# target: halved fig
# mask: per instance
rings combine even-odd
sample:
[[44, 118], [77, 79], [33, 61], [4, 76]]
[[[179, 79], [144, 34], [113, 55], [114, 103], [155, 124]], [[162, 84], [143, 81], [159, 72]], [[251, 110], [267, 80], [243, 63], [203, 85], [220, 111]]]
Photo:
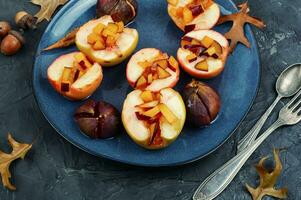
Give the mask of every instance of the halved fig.
[[105, 67], [117, 65], [127, 58], [135, 49], [138, 43], [138, 33], [136, 29], [129, 28], [125, 28], [121, 22], [114, 22], [111, 16], [106, 15], [98, 19], [92, 20], [83, 25], [79, 30], [76, 35], [76, 44], [80, 51], [90, 57], [93, 61], [98, 63]]
[[103, 79], [103, 75], [101, 66], [97, 63], [92, 64], [81, 52], [73, 52], [68, 54], [63, 55], [56, 59], [49, 67], [47, 71], [47, 76], [50, 83], [56, 91], [71, 100], [81, 100], [86, 98], [90, 96], [100, 85]]
[[[183, 47], [178, 48], [177, 57], [182, 69], [192, 76], [198, 78], [206, 78], [204, 79], [212, 78], [220, 74], [223, 70], [228, 56], [229, 50], [229, 45], [227, 40], [224, 36], [219, 33], [212, 30], [200, 30], [196, 31], [193, 31], [186, 34], [183, 38], [191, 38], [200, 42], [202, 44], [197, 48], [193, 48], [193, 45], [187, 44]], [[188, 59], [192, 53], [196, 54], [198, 57], [192, 61]]]
[[162, 88], [173, 87], [176, 85], [179, 79], [180, 69], [177, 60], [173, 57], [163, 53], [159, 50], [154, 48], [146, 48], [139, 51], [133, 55], [127, 65], [126, 73], [127, 79], [129, 83], [133, 88], [138, 89], [148, 90], [155, 91], [160, 91]]
[[217, 22], [220, 16], [220, 9], [218, 5], [212, 0], [180, 0], [178, 1], [168, 1], [168, 13], [171, 18], [178, 27], [185, 32], [189, 32], [195, 30], [208, 30], [212, 28]]
[[[149, 149], [160, 149], [168, 146], [178, 137], [184, 125], [186, 117], [186, 112], [185, 105], [182, 98], [178, 92], [170, 88], [166, 88], [156, 94], [150, 91], [135, 90], [129, 94], [124, 102], [122, 113], [122, 121], [127, 132], [134, 142], [143, 147]], [[157, 99], [159, 95], [159, 101], [152, 103], [154, 107], [144, 108], [140, 107], [145, 104], [144, 97], [149, 95], [151, 92], [153, 97]]]

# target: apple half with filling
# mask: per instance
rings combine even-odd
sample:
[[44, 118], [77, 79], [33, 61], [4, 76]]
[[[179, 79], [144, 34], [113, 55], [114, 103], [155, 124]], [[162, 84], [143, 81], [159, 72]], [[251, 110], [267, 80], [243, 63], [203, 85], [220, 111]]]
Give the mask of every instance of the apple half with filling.
[[176, 25], [182, 30], [186, 32], [189, 32], [193, 30], [208, 30], [212, 28], [217, 23], [220, 16], [220, 9], [218, 5], [212, 0], [168, 0], [168, 11], [169, 15]]
[[102, 81], [103, 75], [101, 66], [97, 63], [92, 64], [83, 53], [79, 52], [75, 52], [63, 55], [56, 59], [49, 67], [47, 72], [47, 76], [50, 83], [56, 91], [71, 100], [80, 100], [84, 99], [88, 97], [98, 88]]
[[126, 73], [127, 79], [129, 83], [133, 88], [138, 89], [155, 91], [155, 92], [168, 87], [174, 87], [177, 83], [179, 79], [180, 72], [179, 65], [177, 61], [173, 56], [169, 56], [165, 53], [164, 53], [157, 49], [153, 48], [146, 48], [139, 51], [133, 55], [127, 65]]
[[147, 90], [135, 90], [129, 94], [124, 102], [122, 113], [122, 118], [123, 124], [129, 136], [139, 145], [148, 149], [160, 149], [166, 147], [174, 141], [179, 135], [184, 125], [186, 117], [186, 112], [183, 100], [179, 93], [169, 87], [158, 92], [154, 92]]
[[79, 30], [76, 35], [76, 44], [80, 51], [89, 56], [89, 58], [103, 66], [112, 66], [116, 65], [120, 63], [130, 55], [135, 49], [138, 43], [138, 33], [136, 29], [128, 28], [124, 27], [123, 21], [118, 22], [114, 22], [111, 16], [107, 15], [98, 19], [92, 20], [83, 25]]
[[224, 66], [226, 62], [228, 56], [229, 50], [229, 45], [227, 40], [224, 36], [219, 33], [212, 30], [199, 30], [197, 31], [193, 31], [188, 33], [182, 38], [181, 42], [181, 46], [178, 50], [177, 55], [178, 60], [182, 68], [189, 74], [194, 77], [199, 78], [203, 78], [207, 79], [212, 78], [220, 74], [224, 70]]

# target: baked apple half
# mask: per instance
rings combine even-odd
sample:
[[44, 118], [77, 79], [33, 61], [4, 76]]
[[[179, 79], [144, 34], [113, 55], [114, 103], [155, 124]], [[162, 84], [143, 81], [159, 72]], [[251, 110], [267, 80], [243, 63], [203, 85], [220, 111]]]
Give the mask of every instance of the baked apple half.
[[169, 15], [176, 25], [182, 30], [186, 32], [189, 32], [193, 30], [208, 30], [212, 28], [217, 22], [220, 16], [220, 9], [218, 5], [212, 0], [168, 0], [168, 11]]
[[71, 100], [80, 100], [84, 99], [88, 97], [98, 88], [102, 81], [103, 75], [101, 66], [97, 63], [92, 64], [83, 53], [79, 52], [73, 52], [59, 57], [50, 65], [47, 72], [48, 80], [55, 90], [64, 96]]
[[168, 87], [174, 87], [177, 83], [179, 79], [180, 70], [179, 65], [176, 59], [172, 56], [166, 54], [157, 49], [153, 48], [146, 48], [139, 51], [133, 55], [128, 63], [126, 73], [127, 79], [129, 83], [133, 88], [138, 89], [155, 91], [155, 92]]
[[186, 112], [183, 100], [179, 93], [169, 87], [158, 92], [154, 92], [147, 90], [136, 90], [128, 94], [123, 106], [122, 115], [122, 120], [125, 128], [129, 136], [139, 145], [148, 149], [160, 149], [166, 147], [174, 141], [179, 135], [184, 125], [186, 117]]
[[130, 55], [135, 49], [138, 43], [138, 33], [136, 29], [126, 28], [122, 21], [118, 22], [114, 22], [111, 16], [107, 15], [98, 19], [92, 20], [88, 22], [80, 28], [76, 35], [76, 44], [80, 51], [87, 55], [95, 62], [99, 63], [103, 66], [112, 66], [116, 65], [120, 63]]
[[226, 62], [228, 56], [229, 50], [229, 45], [227, 40], [224, 36], [219, 33], [212, 30], [199, 30], [197, 31], [193, 31], [188, 33], [182, 38], [181, 42], [181, 46], [178, 50], [177, 55], [178, 60], [182, 68], [189, 74], [194, 77], [207, 79], [212, 78], [220, 74], [224, 70], [224, 66]]

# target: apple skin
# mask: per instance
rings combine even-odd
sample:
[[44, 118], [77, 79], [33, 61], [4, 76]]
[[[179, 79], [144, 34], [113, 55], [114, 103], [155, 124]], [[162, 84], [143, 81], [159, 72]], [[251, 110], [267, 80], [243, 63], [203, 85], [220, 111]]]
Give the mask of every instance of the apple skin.
[[[150, 59], [162, 53], [161, 51], [155, 48], [145, 48], [140, 50], [133, 55], [129, 61], [127, 65], [126, 74], [127, 80], [130, 86], [134, 88], [137, 80], [141, 76], [143, 72], [143, 68], [138, 65], [137, 63], [144, 60], [146, 58]], [[170, 69], [167, 68], [167, 70], [171, 75], [172, 73], [172, 77], [168, 77], [168, 82], [166, 82], [166, 79], [152, 81], [154, 82], [146, 88], [146, 90], [150, 90], [156, 92], [160, 91], [163, 88], [172, 88], [176, 85], [179, 80], [180, 75], [180, 71], [179, 67], [177, 67], [175, 72]]]
[[[206, 11], [198, 16], [191, 22], [185, 25], [190, 25], [195, 24], [196, 26], [194, 30], [209, 30], [213, 28], [217, 23], [220, 17], [220, 9], [218, 5], [218, 4], [215, 3], [209, 7]], [[168, 7], [168, 13], [171, 18], [173, 21], [177, 26], [179, 28], [184, 32], [185, 26], [182, 21], [172, 14], [172, 13], [171, 9], [176, 7], [169, 4]]]
[[100, 64], [101, 66], [106, 67], [114, 66], [119, 64], [132, 54], [132, 53], [136, 48], [138, 44], [139, 39], [139, 35], [136, 29], [124, 28], [124, 33], [121, 33], [120, 38], [116, 41], [117, 45], [120, 49], [122, 55], [118, 55], [109, 49], [96, 51], [92, 49], [91, 45], [87, 43], [87, 36], [91, 33], [93, 29], [98, 23], [102, 23], [106, 25], [110, 22], [114, 22], [111, 16], [106, 15], [98, 19], [91, 20], [82, 26], [79, 30], [76, 35], [75, 43], [79, 50], [85, 54], [92, 60]]
[[[135, 114], [137, 110], [136, 105], [140, 105], [144, 101], [139, 97], [142, 92], [141, 90], [135, 90], [130, 93], [127, 97], [123, 104], [122, 117], [122, 121], [124, 126], [127, 133], [134, 142], [144, 148], [152, 150], [160, 149], [164, 148], [168, 146], [177, 139], [181, 132], [184, 126], [186, 118], [186, 110], [184, 102], [180, 94], [174, 90], [170, 88], [166, 88], [160, 91], [161, 95], [162, 95], [161, 102], [168, 106], [171, 111], [177, 116], [179, 120], [175, 127], [173, 127], [166, 122], [160, 122], [161, 130], [161, 136], [163, 140], [163, 143], [159, 145], [149, 145], [149, 131], [144, 125], [143, 121], [138, 120]], [[172, 136], [168, 134], [173, 131], [174, 131]], [[169, 132], [170, 126], [173, 130]], [[141, 135], [138, 138], [137, 134]], [[174, 107], [170, 106], [173, 105]]]
[[217, 41], [223, 48], [223, 53], [221, 57], [221, 63], [216, 67], [208, 72], [195, 69], [194, 66], [199, 60], [189, 63], [186, 59], [186, 55], [187, 55], [189, 51], [185, 49], [181, 48], [178, 49], [177, 56], [179, 63], [183, 70], [192, 76], [196, 78], [203, 79], [209, 79], [218, 76], [224, 69], [224, 67], [226, 63], [229, 52], [229, 44], [227, 39], [221, 34], [215, 31], [211, 30], [196, 30], [198, 31], [193, 31], [186, 34], [185, 36], [186, 36], [200, 40], [205, 36], [208, 36]]
[[[91, 95], [100, 85], [102, 81], [103, 77], [102, 69], [100, 65], [98, 63], [94, 63], [94, 65], [85, 73], [91, 77], [86, 76], [86, 81], [88, 81], [88, 84], [83, 84], [82, 82], [85, 75], [84, 75], [71, 85], [69, 92], [61, 92], [60, 77], [62, 73], [64, 66], [72, 66], [72, 64], [75, 60], [74, 55], [80, 52], [71, 52], [73, 53], [66, 54], [59, 57], [50, 65], [47, 71], [47, 77], [49, 81], [49, 82], [56, 91], [65, 97], [70, 100], [81, 100], [85, 99]], [[87, 80], [91, 78], [92, 76], [92, 80]], [[64, 63], [65, 64], [60, 64], [60, 62]], [[78, 86], [79, 82], [81, 84]]]

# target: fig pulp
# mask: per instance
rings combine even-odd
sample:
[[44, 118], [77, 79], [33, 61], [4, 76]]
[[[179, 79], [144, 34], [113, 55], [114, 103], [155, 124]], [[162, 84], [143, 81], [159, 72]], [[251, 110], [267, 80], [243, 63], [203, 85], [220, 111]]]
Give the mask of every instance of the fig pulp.
[[216, 118], [220, 110], [221, 105], [221, 101], [219, 96], [216, 91], [206, 84], [198, 81], [193, 80], [193, 81], [185, 86], [183, 93], [183, 97], [185, 104], [187, 112], [187, 119], [189, 123], [193, 125], [198, 127], [203, 126], [210, 125], [212, 121]]
[[96, 10], [97, 8], [97, 17], [101, 17], [105, 15], [111, 15], [112, 19], [116, 22], [123, 21], [125, 25], [126, 24], [131, 23], [129, 22], [133, 21], [137, 14], [138, 6], [138, 4], [136, 0], [98, 0], [97, 3]]
[[96, 102], [92, 100], [88, 100], [86, 103], [78, 108], [74, 116], [75, 120], [78, 124], [82, 132], [93, 139], [102, 138], [104, 139], [114, 137], [119, 131], [121, 123], [120, 114], [116, 108], [110, 104], [102, 101]]

